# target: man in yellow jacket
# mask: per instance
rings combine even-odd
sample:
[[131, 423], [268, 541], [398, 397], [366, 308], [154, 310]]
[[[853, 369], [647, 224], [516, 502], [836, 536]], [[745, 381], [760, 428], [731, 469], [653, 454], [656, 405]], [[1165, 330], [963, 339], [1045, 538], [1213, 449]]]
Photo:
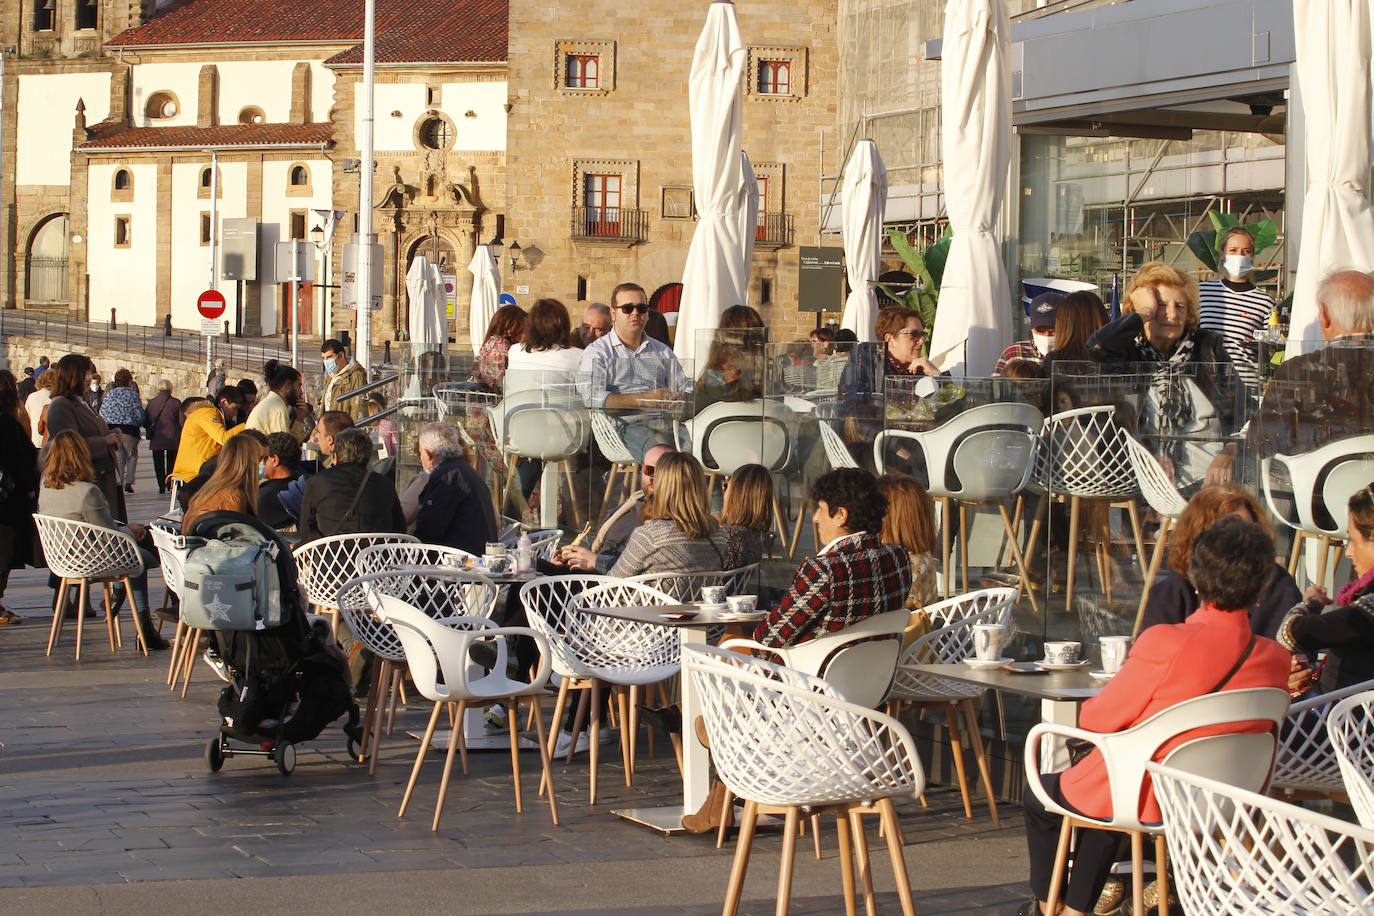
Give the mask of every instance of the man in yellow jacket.
[[366, 370], [358, 363], [350, 358], [345, 346], [338, 339], [330, 339], [323, 342], [321, 352], [325, 373], [321, 407], [322, 411], [336, 410], [346, 412], [357, 421], [369, 415], [365, 396], [359, 395], [344, 400], [340, 396], [365, 385], [367, 381]]
[[220, 452], [228, 438], [245, 428], [239, 418], [244, 397], [237, 387], [226, 386], [219, 392], [217, 403], [204, 402], [193, 407], [187, 415], [183, 426], [172, 476], [187, 482], [197, 475], [203, 463]]

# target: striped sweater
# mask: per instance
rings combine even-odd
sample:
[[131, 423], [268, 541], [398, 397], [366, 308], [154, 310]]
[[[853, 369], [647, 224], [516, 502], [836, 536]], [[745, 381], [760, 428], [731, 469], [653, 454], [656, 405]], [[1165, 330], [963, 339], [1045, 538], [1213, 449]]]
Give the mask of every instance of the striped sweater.
[[1254, 388], [1258, 386], [1254, 332], [1264, 326], [1275, 305], [1274, 300], [1262, 290], [1248, 283], [1239, 286], [1231, 282], [1217, 279], [1199, 283], [1200, 327], [1218, 332], [1223, 336], [1226, 348], [1242, 379]]

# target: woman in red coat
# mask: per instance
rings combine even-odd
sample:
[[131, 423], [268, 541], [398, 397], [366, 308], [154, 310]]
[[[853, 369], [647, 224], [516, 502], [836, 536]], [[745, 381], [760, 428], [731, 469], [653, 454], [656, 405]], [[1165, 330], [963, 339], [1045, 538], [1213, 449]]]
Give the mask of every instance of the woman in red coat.
[[[1189, 575], [1201, 598], [1201, 607], [1182, 624], [1154, 626], [1140, 634], [1124, 667], [1098, 696], [1083, 705], [1078, 726], [1101, 734], [1125, 730], [1180, 702], [1223, 689], [1286, 687], [1292, 655], [1274, 641], [1251, 634], [1248, 614], [1273, 574], [1275, 553], [1271, 538], [1258, 524], [1227, 515], [1193, 541]], [[1091, 912], [1104, 886], [1123, 835], [1116, 831], [1079, 830], [1077, 849], [1061, 913], [1073, 916]], [[1066, 807], [1088, 817], [1103, 818], [1111, 816], [1110, 792], [1101, 753], [1094, 751], [1064, 772], [1039, 777], [1048, 794]], [[1032, 887], [1036, 898], [1021, 909], [1023, 915], [1045, 912], [1062, 817], [1046, 812], [1036, 796], [1027, 789], [1024, 801]], [[1162, 819], [1151, 789], [1142, 798], [1142, 819], [1156, 822]], [[1163, 758], [1180, 741], [1175, 738], [1155, 759]], [[1201, 729], [1186, 734], [1189, 739], [1207, 735], [1210, 730]], [[1269, 723], [1252, 723], [1255, 731], [1267, 730]]]

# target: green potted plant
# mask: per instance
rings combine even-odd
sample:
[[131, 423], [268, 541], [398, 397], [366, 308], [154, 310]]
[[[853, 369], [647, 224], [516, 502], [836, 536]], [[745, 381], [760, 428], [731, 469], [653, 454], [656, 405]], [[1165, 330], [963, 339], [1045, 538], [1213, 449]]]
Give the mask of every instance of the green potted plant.
[[933, 335], [941, 283], [952, 237], [951, 230], [947, 226], [942, 236], [923, 251], [910, 244], [903, 232], [895, 228], [887, 229], [888, 240], [908, 269], [918, 279], [908, 290], [898, 292], [881, 283], [876, 284], [883, 293], [901, 305], [918, 311], [922, 318], [927, 334], [927, 343]]

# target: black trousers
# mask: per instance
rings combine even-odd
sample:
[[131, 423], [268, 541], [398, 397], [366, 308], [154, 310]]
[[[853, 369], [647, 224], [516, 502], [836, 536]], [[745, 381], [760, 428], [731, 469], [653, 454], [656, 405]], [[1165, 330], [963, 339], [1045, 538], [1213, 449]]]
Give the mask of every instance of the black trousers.
[[[1113, 831], [1079, 828], [1066, 890], [1061, 894], [1063, 903], [1068, 907], [1086, 913], [1091, 913], [1108, 879], [1112, 865], [1116, 862], [1124, 834]], [[1030, 867], [1030, 885], [1038, 901], [1047, 900], [1054, 869], [1055, 854], [1063, 822], [1062, 816], [1047, 812], [1037, 796], [1027, 787], [1023, 801]], [[1059, 786], [1060, 774], [1048, 774], [1040, 777], [1043, 785], [1050, 797], [1070, 810], [1074, 810], [1065, 800]]]
[[167, 486], [167, 477], [175, 466], [177, 449], [164, 450], [152, 449], [152, 455], [159, 493], [163, 493]]

